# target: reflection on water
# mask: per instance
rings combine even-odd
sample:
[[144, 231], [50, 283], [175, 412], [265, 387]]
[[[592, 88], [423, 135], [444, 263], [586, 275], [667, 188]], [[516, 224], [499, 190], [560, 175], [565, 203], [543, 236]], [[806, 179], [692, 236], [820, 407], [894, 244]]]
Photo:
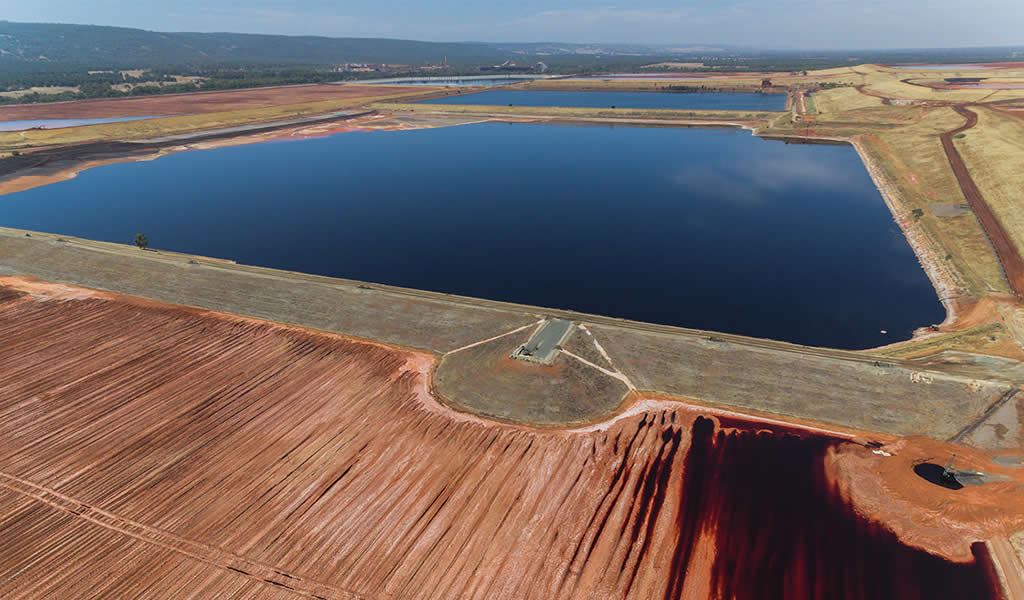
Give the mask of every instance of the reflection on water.
[[260, 144], [175, 154], [150, 162], [113, 165], [87, 170], [75, 179], [3, 197], [0, 225], [130, 243], [137, 232], [146, 233], [153, 247], [233, 259], [245, 263], [676, 325], [843, 348], [866, 348], [908, 338], [914, 328], [943, 321], [945, 310], [855, 152], [850, 146], [791, 145], [754, 138], [746, 131], [487, 123], [404, 132], [350, 133], [286, 144]]

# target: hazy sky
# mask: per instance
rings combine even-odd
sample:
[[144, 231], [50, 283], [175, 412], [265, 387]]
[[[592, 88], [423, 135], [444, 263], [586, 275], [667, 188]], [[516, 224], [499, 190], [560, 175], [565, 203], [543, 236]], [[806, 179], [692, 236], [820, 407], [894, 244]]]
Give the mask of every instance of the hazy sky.
[[785, 48], [877, 48], [1024, 45], [1024, 0], [641, 0], [626, 5], [586, 0], [432, 0], [425, 2], [394, 0], [355, 1], [297, 0], [274, 2], [267, 0], [16, 0], [0, 0], [0, 18], [11, 20], [114, 25], [164, 31], [218, 31], [372, 37], [394, 37], [441, 41], [534, 41], [667, 43], [672, 44], [713, 43]]

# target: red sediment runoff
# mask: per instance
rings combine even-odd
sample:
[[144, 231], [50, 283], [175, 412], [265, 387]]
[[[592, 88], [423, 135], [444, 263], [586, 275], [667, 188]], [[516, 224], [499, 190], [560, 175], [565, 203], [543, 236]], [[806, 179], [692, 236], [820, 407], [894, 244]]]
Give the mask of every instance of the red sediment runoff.
[[603, 429], [574, 432], [527, 430], [452, 412], [435, 402], [427, 390], [432, 355], [254, 320], [61, 286], [20, 282], [11, 287], [32, 293], [20, 297], [0, 286], [0, 578], [3, 600], [144, 597], [148, 599], [192, 597], [362, 599], [389, 598], [690, 598], [993, 598], [982, 552], [974, 563], [952, 563], [901, 545], [886, 530], [858, 519], [825, 477], [823, 457], [839, 440], [736, 420], [724, 428], [681, 405], [623, 417]]
[[1001, 264], [1005, 275], [1011, 288], [1017, 296], [1024, 297], [1024, 259], [1016, 248], [983, 198], [953, 141], [954, 136], [975, 126], [978, 120], [977, 114], [962, 106], [953, 106], [954, 110], [967, 119], [965, 125], [940, 135], [943, 147], [960, 187], [970, 206], [990, 241]]
[[713, 598], [799, 600], [817, 598], [871, 599], [1000, 598], [999, 586], [983, 543], [971, 546], [975, 561], [966, 564], [954, 563], [902, 544], [892, 532], [857, 515], [825, 472], [825, 455], [841, 441], [820, 436], [783, 434], [739, 429], [729, 432], [717, 428], [711, 420], [699, 417], [693, 424], [690, 449], [685, 461], [678, 529], [680, 533], [672, 557], [670, 579], [663, 597], [667, 600], [681, 598], [696, 545], [703, 528], [712, 530], [716, 554], [711, 570], [711, 594]]

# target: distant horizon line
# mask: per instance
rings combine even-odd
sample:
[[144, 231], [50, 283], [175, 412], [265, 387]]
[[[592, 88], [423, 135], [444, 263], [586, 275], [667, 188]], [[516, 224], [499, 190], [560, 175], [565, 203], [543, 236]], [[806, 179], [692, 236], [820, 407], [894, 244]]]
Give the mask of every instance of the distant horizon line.
[[790, 47], [754, 46], [730, 43], [708, 42], [644, 42], [554, 41], [548, 40], [534, 41], [434, 40], [399, 37], [273, 33], [261, 33], [238, 31], [167, 31], [142, 27], [131, 27], [90, 23], [78, 23], [51, 21], [13, 21], [6, 19], [0, 19], [0, 23], [6, 23], [22, 25], [52, 25], [90, 27], [140, 31], [159, 34], [237, 35], [271, 37], [337, 39], [381, 40], [438, 44], [472, 44], [492, 46], [511, 45], [557, 45], [580, 46], [630, 46], [650, 49], [695, 46], [723, 51], [730, 50], [779, 52], [817, 52], [830, 53], [875, 52], [887, 53], [904, 52], [964, 51], [975, 50], [1024, 50], [1024, 43], [1017, 45], [971, 46], [857, 47], [831, 48], [813, 47]]

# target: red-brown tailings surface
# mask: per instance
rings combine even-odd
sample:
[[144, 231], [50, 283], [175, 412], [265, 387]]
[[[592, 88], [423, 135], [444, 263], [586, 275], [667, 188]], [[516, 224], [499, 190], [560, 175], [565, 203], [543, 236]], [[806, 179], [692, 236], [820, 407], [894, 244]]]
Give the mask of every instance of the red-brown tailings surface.
[[575, 432], [542, 432], [495, 424], [450, 412], [429, 397], [426, 378], [433, 356], [255, 321], [63, 288], [46, 298], [0, 294], [0, 598], [644, 598], [991, 598], [984, 562], [955, 565], [899, 545], [890, 534], [858, 520], [823, 477], [823, 455], [835, 439], [729, 429], [727, 434], [683, 405], [621, 418], [605, 428]]
[[975, 562], [958, 565], [901, 544], [893, 533], [856, 515], [825, 470], [826, 452], [840, 442], [825, 437], [744, 430], [722, 431], [710, 420], [698, 417], [692, 428], [691, 446], [685, 461], [682, 505], [678, 512], [681, 535], [672, 556], [670, 584], [663, 598], [683, 598], [689, 576], [684, 567], [691, 564], [699, 540], [708, 538], [715, 549], [709, 588], [713, 598], [801, 600], [815, 598], [873, 599], [980, 598], [999, 598], [998, 585], [983, 544], [973, 545]]
[[52, 103], [17, 105], [0, 107], [0, 121], [46, 119], [103, 118], [179, 115], [268, 107], [280, 105], [364, 97], [385, 96], [416, 90], [410, 87], [379, 85], [331, 85], [326, 84], [277, 87], [211, 92], [175, 94], [111, 99], [99, 99]]

